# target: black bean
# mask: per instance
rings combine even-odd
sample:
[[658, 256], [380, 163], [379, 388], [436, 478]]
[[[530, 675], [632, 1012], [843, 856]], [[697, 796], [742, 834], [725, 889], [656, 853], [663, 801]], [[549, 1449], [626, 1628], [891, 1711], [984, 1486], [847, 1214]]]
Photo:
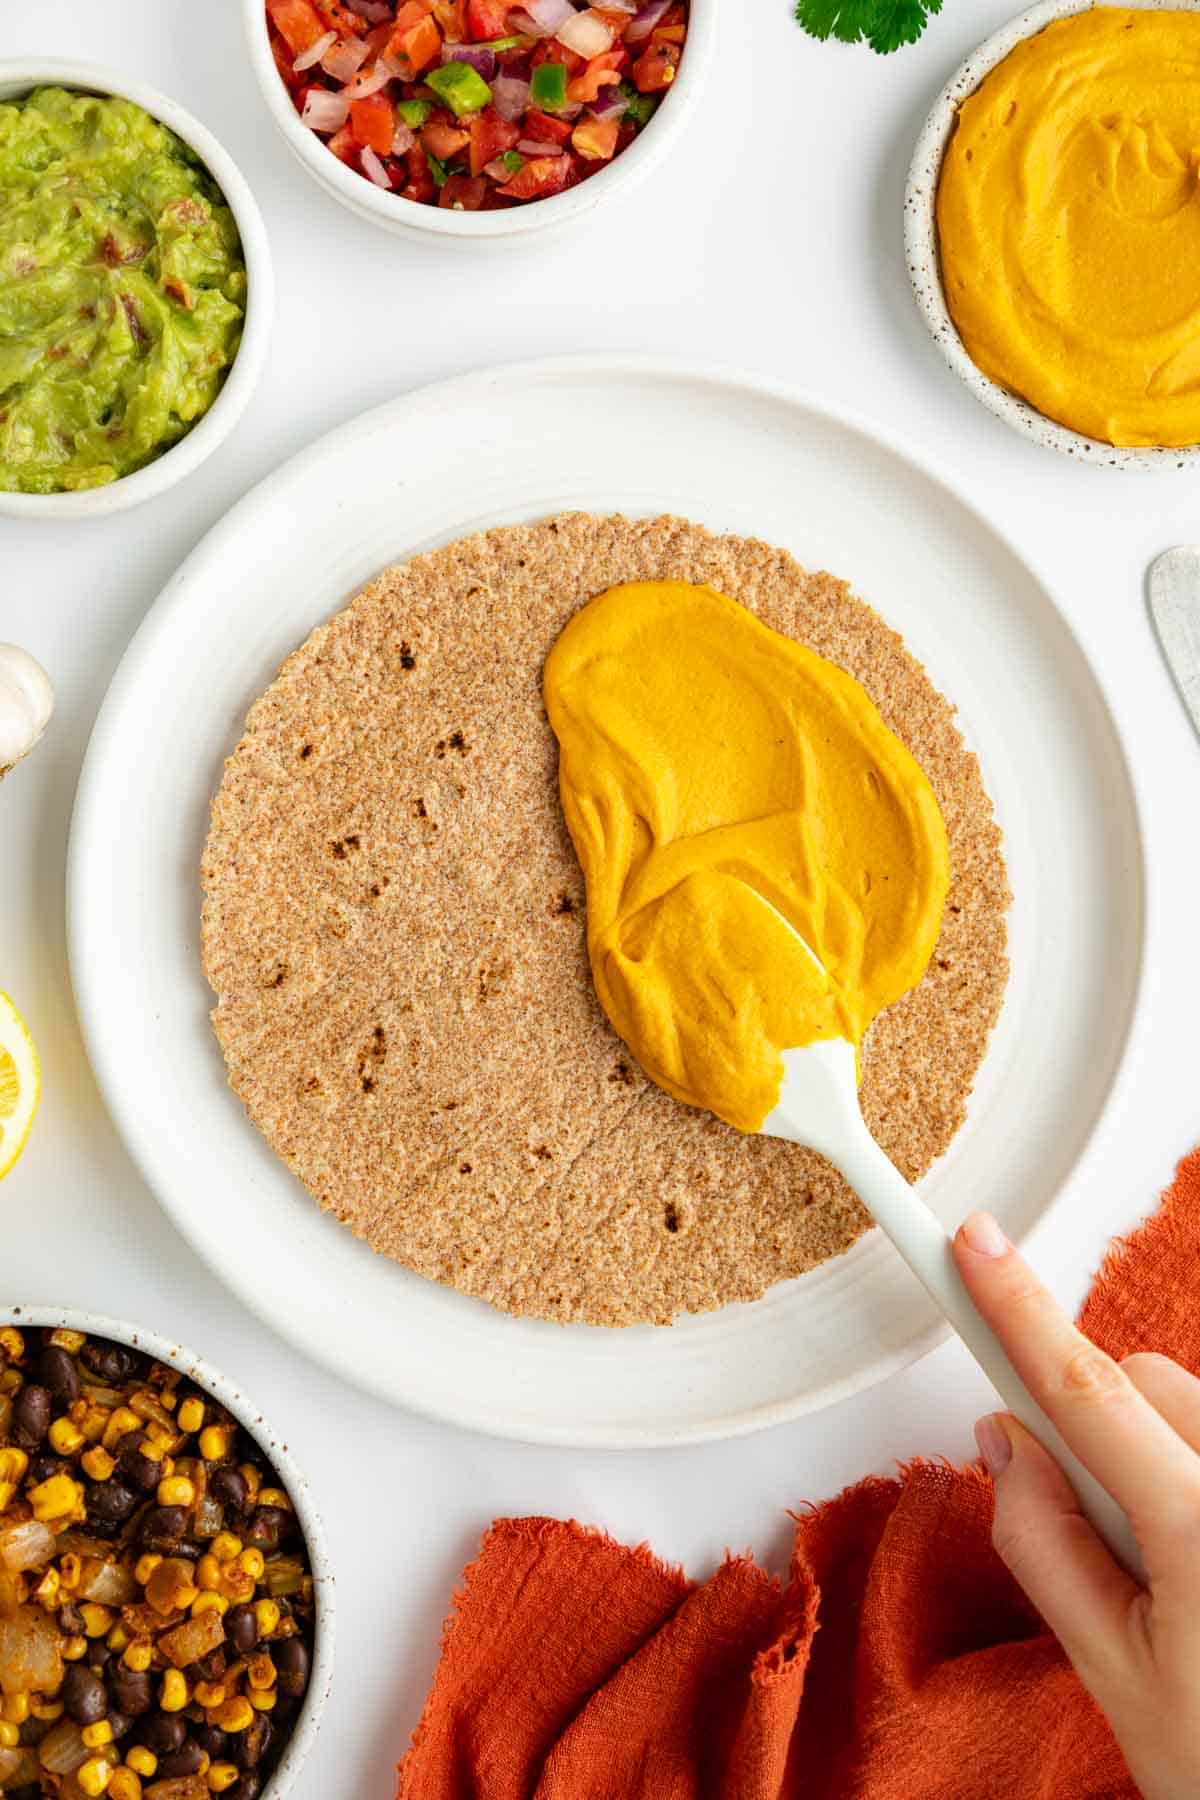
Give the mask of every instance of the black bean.
[[283, 1509], [267, 1505], [257, 1507], [248, 1525], [242, 1535], [245, 1543], [266, 1551], [273, 1551], [277, 1549], [291, 1522], [290, 1514]]
[[165, 1713], [160, 1711], [153, 1714], [139, 1729], [139, 1741], [161, 1759], [165, 1755], [173, 1754], [181, 1748], [187, 1734], [186, 1723], [180, 1715]]
[[304, 1692], [308, 1682], [310, 1670], [310, 1656], [307, 1648], [301, 1637], [290, 1637], [275, 1646], [273, 1656], [278, 1673], [278, 1685], [283, 1695], [298, 1696]]
[[140, 1541], [145, 1545], [156, 1547], [160, 1544], [166, 1544], [172, 1547], [176, 1546], [182, 1538], [187, 1524], [187, 1513], [185, 1508], [178, 1506], [157, 1506], [149, 1509], [142, 1519], [139, 1530]]
[[228, 1790], [229, 1800], [258, 1800], [262, 1792], [263, 1779], [255, 1772], [248, 1772], [236, 1783], [234, 1787]]
[[16, 1444], [27, 1450], [36, 1449], [43, 1443], [50, 1425], [52, 1413], [52, 1399], [47, 1387], [35, 1384], [27, 1384], [18, 1392], [13, 1409], [13, 1436]]
[[192, 1726], [192, 1736], [203, 1752], [207, 1753], [213, 1762], [223, 1760], [226, 1754], [228, 1742], [227, 1734], [215, 1726], [204, 1724], [197, 1724]]
[[225, 1615], [225, 1627], [227, 1638], [239, 1653], [245, 1654], [254, 1648], [259, 1638], [259, 1626], [253, 1606], [246, 1604], [231, 1607]]
[[110, 1708], [108, 1715], [108, 1722], [113, 1734], [113, 1740], [119, 1742], [132, 1731], [134, 1720], [122, 1712]]
[[137, 1367], [139, 1359], [136, 1353], [128, 1347], [101, 1340], [88, 1340], [79, 1351], [79, 1358], [85, 1368], [112, 1386], [130, 1379]]
[[57, 1616], [60, 1629], [63, 1633], [72, 1636], [83, 1636], [85, 1632], [85, 1624], [82, 1616], [77, 1607], [72, 1602], [67, 1601], [59, 1608]]
[[77, 1663], [69, 1666], [63, 1681], [61, 1695], [66, 1712], [75, 1723], [85, 1727], [94, 1724], [106, 1716], [108, 1705], [104, 1684], [90, 1669]]
[[32, 1485], [36, 1485], [59, 1473], [72, 1473], [71, 1467], [66, 1460], [48, 1452], [44, 1452], [31, 1458], [27, 1473], [28, 1482]]
[[146, 1441], [142, 1433], [128, 1433], [119, 1443], [117, 1459], [117, 1472], [125, 1483], [141, 1493], [148, 1493], [156, 1488], [161, 1477], [161, 1466], [143, 1454], [142, 1446]]
[[270, 1721], [265, 1713], [256, 1713], [255, 1717], [245, 1731], [234, 1735], [232, 1742], [232, 1757], [237, 1766], [244, 1770], [255, 1769], [266, 1755], [271, 1745], [273, 1733]]
[[38, 1366], [40, 1380], [62, 1406], [70, 1406], [80, 1395], [80, 1378], [74, 1358], [61, 1346], [52, 1344], [42, 1351]]
[[204, 1752], [194, 1738], [189, 1736], [185, 1738], [178, 1750], [159, 1757], [157, 1775], [168, 1779], [193, 1775], [199, 1772], [204, 1763]]
[[213, 1684], [217, 1683], [225, 1673], [227, 1665], [227, 1658], [224, 1649], [219, 1646], [204, 1657], [189, 1666], [186, 1672], [189, 1683], [203, 1682]]
[[109, 1678], [109, 1690], [113, 1701], [122, 1713], [134, 1717], [140, 1717], [153, 1709], [153, 1693], [151, 1677], [148, 1672], [130, 1670], [119, 1664]]
[[209, 1493], [229, 1511], [240, 1514], [246, 1509], [248, 1490], [246, 1480], [236, 1468], [224, 1466], [214, 1470], [209, 1480]]
[[131, 1516], [140, 1503], [137, 1493], [123, 1482], [113, 1478], [95, 1483], [88, 1488], [85, 1502], [89, 1515], [99, 1519], [114, 1522], [123, 1522]]

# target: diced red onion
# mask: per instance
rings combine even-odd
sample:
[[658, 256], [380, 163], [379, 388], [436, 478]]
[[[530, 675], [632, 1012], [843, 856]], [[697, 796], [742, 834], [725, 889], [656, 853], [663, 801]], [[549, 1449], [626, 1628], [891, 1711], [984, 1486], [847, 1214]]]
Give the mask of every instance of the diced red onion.
[[636, 14], [639, 4], [639, 0], [604, 0], [604, 11], [609, 12], [620, 12], [632, 15]]
[[362, 39], [352, 38], [347, 42], [338, 42], [322, 57], [322, 66], [331, 77], [340, 83], [350, 82], [369, 55], [369, 47]]
[[380, 0], [347, 0], [350, 9], [373, 26], [393, 18], [393, 8]]
[[363, 171], [377, 186], [390, 190], [394, 184], [386, 168], [376, 153], [368, 147], [361, 151], [360, 160]]
[[627, 43], [636, 43], [646, 39], [657, 25], [671, 4], [671, 0], [645, 0], [638, 10], [634, 19], [626, 30], [623, 41]]
[[590, 10], [572, 16], [556, 29], [555, 38], [577, 54], [588, 60], [603, 54], [611, 48], [613, 41], [613, 32], [606, 22], [594, 12]]
[[313, 88], [307, 95], [301, 115], [301, 122], [315, 132], [331, 133], [339, 129], [346, 121], [349, 109], [348, 102], [343, 94]]
[[576, 14], [576, 9], [571, 0], [523, 0], [523, 9], [531, 18], [540, 30], [548, 32], [557, 32], [561, 25]]
[[544, 143], [529, 139], [521, 139], [516, 147], [519, 152], [528, 157], [542, 158], [556, 156], [564, 154], [564, 147], [557, 143]]
[[484, 172], [492, 181], [503, 184], [511, 178], [513, 173], [504, 162], [502, 158], [496, 158], [485, 166]]
[[292, 67], [297, 72], [303, 72], [321, 60], [325, 55], [337, 42], [337, 33], [331, 30], [325, 34], [295, 58]]
[[629, 102], [627, 95], [622, 95], [618, 84], [610, 84], [600, 89], [596, 99], [590, 105], [590, 111], [597, 119], [604, 119], [616, 113], [622, 113], [628, 108]]
[[459, 62], [467, 64], [477, 72], [485, 82], [490, 82], [495, 74], [496, 62], [496, 55], [493, 49], [464, 44], [444, 44], [441, 53], [441, 63]]
[[341, 90], [348, 102], [366, 98], [384, 88], [393, 77], [394, 71], [388, 68], [384, 58], [380, 57], [373, 66], [361, 72]]
[[531, 89], [529, 82], [503, 75], [496, 78], [491, 85], [493, 103], [500, 118], [512, 123], [522, 116], [530, 105]]
[[415, 132], [402, 122], [398, 122], [394, 134], [391, 152], [393, 156], [401, 156], [414, 147], [417, 140]]

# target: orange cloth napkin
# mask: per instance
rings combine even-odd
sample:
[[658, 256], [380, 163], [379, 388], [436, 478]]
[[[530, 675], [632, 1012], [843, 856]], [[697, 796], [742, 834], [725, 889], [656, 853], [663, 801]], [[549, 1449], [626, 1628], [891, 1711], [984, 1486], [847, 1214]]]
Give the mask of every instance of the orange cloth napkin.
[[[629, 1549], [576, 1524], [536, 1518], [495, 1522], [465, 1580], [425, 1712], [400, 1771], [399, 1800], [1124, 1800], [1138, 1796], [1105, 1720], [990, 1547], [991, 1486], [980, 1469], [916, 1461], [893, 1480], [872, 1478], [798, 1517], [790, 1579], [783, 1589], [747, 1558], [730, 1558], [709, 1581], [697, 1586], [641, 1548]], [[1115, 1356], [1154, 1347], [1200, 1372], [1200, 1300], [1193, 1281], [1200, 1249], [1200, 1156], [1198, 1150], [1182, 1164], [1158, 1214], [1108, 1257], [1082, 1312], [1081, 1327]]]

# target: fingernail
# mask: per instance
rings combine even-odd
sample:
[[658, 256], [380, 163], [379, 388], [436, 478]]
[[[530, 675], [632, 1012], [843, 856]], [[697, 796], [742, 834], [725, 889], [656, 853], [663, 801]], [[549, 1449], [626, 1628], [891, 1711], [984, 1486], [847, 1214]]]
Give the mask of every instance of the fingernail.
[[976, 1422], [974, 1429], [975, 1438], [982, 1459], [990, 1474], [995, 1478], [1006, 1468], [1012, 1457], [1012, 1443], [998, 1415], [987, 1415]]
[[985, 1212], [974, 1212], [968, 1216], [960, 1228], [961, 1234], [968, 1247], [980, 1254], [990, 1257], [1000, 1257], [1007, 1253], [1012, 1246], [993, 1216]]

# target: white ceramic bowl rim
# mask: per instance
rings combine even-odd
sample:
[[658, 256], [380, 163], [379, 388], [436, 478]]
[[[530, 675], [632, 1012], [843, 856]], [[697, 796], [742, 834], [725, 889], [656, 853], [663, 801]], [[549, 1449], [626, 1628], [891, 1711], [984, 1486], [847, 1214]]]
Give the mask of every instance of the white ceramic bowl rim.
[[247, 302], [241, 342], [236, 357], [211, 407], [185, 436], [143, 468], [102, 487], [49, 495], [0, 492], [0, 514], [57, 519], [95, 516], [123, 510], [166, 490], [199, 466], [231, 432], [245, 410], [266, 359], [274, 300], [273, 274], [268, 236], [256, 200], [234, 161], [209, 130], [173, 100], [146, 84], [102, 65], [67, 60], [27, 58], [0, 62], [0, 99], [10, 99], [44, 84], [129, 99], [177, 134], [196, 153], [231, 207], [240, 236], [247, 270]]
[[[1118, 447], [1089, 437], [1055, 421], [983, 373], [968, 354], [949, 313], [942, 284], [936, 222], [936, 197], [942, 162], [955, 122], [959, 105], [1018, 44], [1057, 19], [1092, 10], [1095, 0], [1041, 0], [999, 29], [966, 58], [940, 93], [919, 135], [907, 178], [904, 212], [905, 253], [910, 277], [920, 313], [944, 358], [980, 401], [1009, 425], [1040, 444], [1092, 464], [1140, 470], [1187, 466], [1200, 456], [1200, 447]], [[1200, 0], [1120, 0], [1120, 4], [1147, 9], [1197, 10]]]
[[182, 1371], [234, 1415], [262, 1449], [283, 1482], [301, 1524], [313, 1576], [316, 1607], [313, 1660], [305, 1700], [284, 1753], [263, 1790], [262, 1800], [284, 1800], [314, 1742], [331, 1685], [334, 1650], [334, 1579], [325, 1542], [324, 1529], [306, 1481], [287, 1448], [267, 1424], [264, 1416], [251, 1400], [208, 1361], [189, 1348], [148, 1329], [89, 1311], [32, 1305], [0, 1304], [0, 1323], [24, 1327], [66, 1328], [124, 1343]]
[[275, 65], [266, 28], [265, 0], [242, 0], [252, 64], [270, 111], [289, 146], [325, 189], [355, 210], [399, 231], [475, 243], [526, 235], [579, 216], [612, 195], [622, 182], [627, 190], [650, 172], [676, 134], [702, 81], [715, 28], [716, 0], [691, 0], [687, 42], [675, 79], [645, 131], [613, 161], [573, 189], [521, 206], [494, 212], [462, 212], [406, 201], [347, 167], [329, 151], [324, 140], [302, 124]]

